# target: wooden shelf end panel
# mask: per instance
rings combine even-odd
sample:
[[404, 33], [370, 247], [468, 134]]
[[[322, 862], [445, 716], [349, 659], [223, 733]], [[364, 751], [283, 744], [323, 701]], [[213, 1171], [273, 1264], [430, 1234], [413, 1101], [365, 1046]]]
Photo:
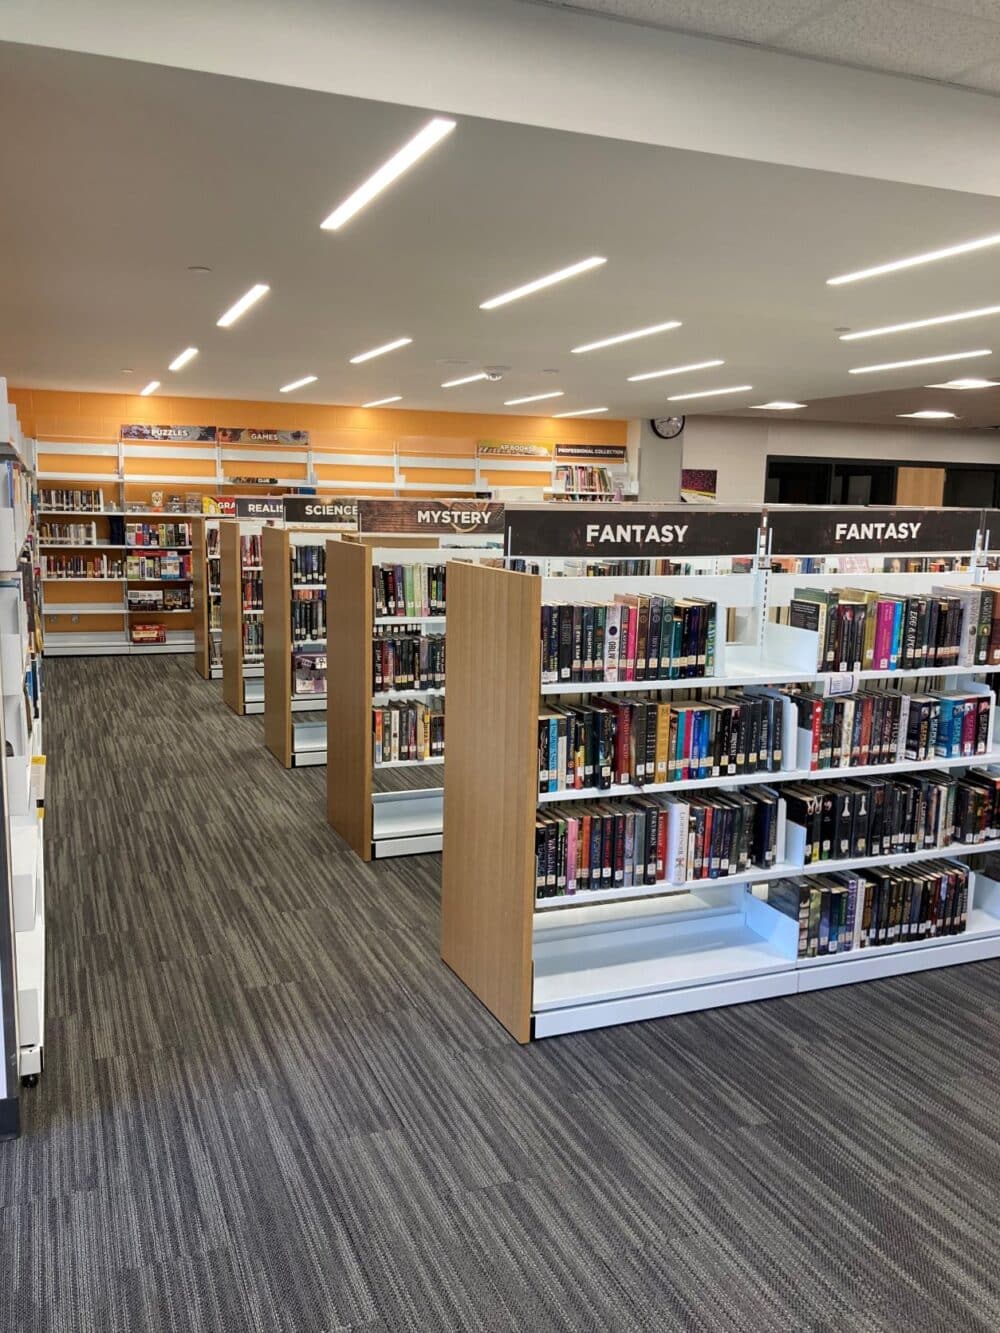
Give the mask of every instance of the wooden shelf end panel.
[[373, 622], [370, 547], [360, 543], [331, 540], [326, 543], [327, 601], [327, 812], [328, 821], [360, 857], [370, 861], [372, 853], [373, 814], [372, 810], [371, 665]]
[[240, 557], [240, 525], [237, 520], [227, 519], [220, 522], [220, 575], [222, 636], [221, 649], [223, 672], [223, 697], [226, 704], [237, 714], [243, 715], [245, 711], [243, 672], [242, 629], [242, 587]]
[[266, 748], [287, 768], [292, 767], [291, 656], [291, 597], [288, 532], [283, 528], [265, 527], [262, 533], [264, 665], [264, 732]]

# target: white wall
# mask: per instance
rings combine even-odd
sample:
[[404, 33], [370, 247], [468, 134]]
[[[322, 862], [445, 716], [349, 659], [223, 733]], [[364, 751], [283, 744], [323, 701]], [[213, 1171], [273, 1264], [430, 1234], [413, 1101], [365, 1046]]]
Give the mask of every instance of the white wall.
[[718, 502], [763, 502], [767, 455], [847, 458], [948, 464], [962, 462], [1000, 466], [1000, 434], [907, 427], [889, 427], [700, 416], [688, 418], [683, 436], [683, 467], [715, 468], [718, 473]]
[[656, 436], [647, 419], [629, 421], [629, 442], [636, 441], [638, 449], [638, 465], [639, 499], [645, 501], [677, 501], [679, 497], [680, 476], [683, 449], [681, 438], [670, 441], [663, 440]]
[[0, 6], [0, 40], [51, 46], [491, 118], [743, 158], [1000, 196], [996, 157], [1000, 99], [947, 86], [776, 53], [763, 49], [608, 20], [603, 17], [509, 0], [201, 0], [194, 5], [148, 0], [5, 0]]

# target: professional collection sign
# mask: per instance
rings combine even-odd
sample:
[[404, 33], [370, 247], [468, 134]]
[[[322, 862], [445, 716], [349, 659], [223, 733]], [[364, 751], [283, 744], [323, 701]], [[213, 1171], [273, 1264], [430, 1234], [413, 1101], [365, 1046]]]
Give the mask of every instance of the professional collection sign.
[[507, 507], [505, 520], [506, 552], [511, 557], [617, 557], [680, 558], [709, 555], [754, 555], [763, 511], [714, 509], [706, 513], [679, 507], [645, 509], [636, 506], [584, 505], [578, 507], [554, 506]]
[[767, 509], [767, 526], [771, 536], [772, 555], [895, 554], [922, 552], [971, 552], [975, 546], [982, 510], [935, 508], [930, 509], [865, 507], [837, 509], [817, 506], [803, 509]]
[[218, 427], [218, 441], [223, 444], [258, 444], [309, 445], [309, 431], [293, 430], [293, 431], [263, 428], [233, 427]]
[[283, 497], [284, 515], [286, 523], [302, 524], [315, 523], [341, 526], [352, 531], [356, 529], [358, 520], [358, 500], [351, 498], [325, 499], [314, 496], [295, 495]]
[[127, 424], [120, 427], [120, 436], [122, 440], [157, 442], [194, 443], [215, 443], [217, 439], [217, 430], [216, 426]]
[[627, 446], [587, 444], [566, 444], [556, 443], [555, 448], [555, 459], [560, 460], [598, 460], [622, 464], [627, 463]]
[[284, 518], [284, 497], [236, 497], [236, 517], [242, 519], [280, 520]]
[[489, 501], [465, 500], [374, 500], [358, 500], [358, 529], [364, 533], [441, 533], [464, 534], [480, 532], [499, 533], [503, 531], [503, 505]]

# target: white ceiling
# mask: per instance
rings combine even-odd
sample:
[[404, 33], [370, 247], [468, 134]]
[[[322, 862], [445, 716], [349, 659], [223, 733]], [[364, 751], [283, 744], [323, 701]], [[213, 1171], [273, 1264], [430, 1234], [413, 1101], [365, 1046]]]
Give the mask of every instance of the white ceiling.
[[[614, 416], [737, 409], [775, 397], [813, 399], [920, 384], [948, 373], [895, 372], [857, 382], [848, 366], [980, 346], [996, 348], [996, 356], [954, 370], [1000, 379], [1000, 318], [851, 345], [837, 341], [834, 326], [863, 327], [1000, 302], [1000, 249], [852, 287], [827, 288], [824, 279], [847, 269], [1000, 230], [1000, 200], [464, 117], [449, 140], [339, 234], [318, 227], [330, 210], [425, 121], [427, 113], [406, 107], [54, 50], [0, 44], [0, 109], [11, 132], [0, 139], [0, 171], [14, 205], [0, 210], [0, 368], [14, 385], [133, 392], [154, 376], [168, 393], [279, 400], [278, 386], [311, 372], [320, 378], [294, 401], [354, 403], [401, 392], [404, 407], [484, 412], [501, 410], [504, 399], [560, 387], [551, 411], [607, 405]], [[604, 268], [502, 309], [483, 313], [481, 300], [595, 252], [609, 257]], [[672, 318], [684, 321], [679, 331], [584, 356], [570, 355], [572, 345]], [[271, 283], [272, 293], [229, 332], [215, 328], [216, 317], [256, 280]], [[629, 373], [723, 357], [724, 368], [645, 384], [627, 384]], [[485, 365], [510, 365], [504, 382], [442, 391], [439, 383]], [[747, 383], [753, 394], [667, 405], [667, 393]], [[414, 345], [360, 367], [349, 356], [404, 334]], [[181, 375], [167, 374], [167, 361], [189, 343], [202, 353]], [[212, 267], [206, 276], [187, 272], [194, 263]]]
[[672, 30], [751, 43], [778, 51], [880, 71], [927, 78], [986, 92], [1000, 93], [1000, 3], [996, 0], [571, 0], [528, 0], [535, 4], [582, 11]]

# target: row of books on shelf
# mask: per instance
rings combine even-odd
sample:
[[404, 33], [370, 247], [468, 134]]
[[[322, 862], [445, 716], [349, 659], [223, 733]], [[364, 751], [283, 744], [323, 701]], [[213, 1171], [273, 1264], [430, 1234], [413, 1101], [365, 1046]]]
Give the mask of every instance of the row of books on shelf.
[[597, 493], [610, 498], [615, 494], [616, 482], [610, 469], [605, 466], [594, 466], [579, 464], [561, 464], [556, 466], [553, 479], [553, 491], [559, 491], [592, 494]]
[[918, 691], [873, 688], [838, 697], [825, 697], [810, 688], [753, 686], [727, 692], [715, 689], [708, 697], [681, 699], [659, 695], [597, 695], [585, 702], [541, 708], [538, 720], [539, 788], [540, 793], [700, 780], [765, 772], [835, 769], [984, 755], [990, 751], [994, 696], [989, 689]]
[[851, 554], [828, 556], [773, 556], [770, 563], [771, 572], [797, 574], [820, 573], [945, 573], [969, 569], [970, 556], [901, 556], [859, 555]]
[[394, 627], [376, 627], [372, 648], [372, 686], [374, 691], [397, 690], [413, 690], [443, 687], [445, 682], [445, 634], [426, 634], [419, 631], [401, 633]]
[[260, 573], [248, 573], [244, 572], [241, 579], [242, 597], [242, 607], [244, 611], [259, 611], [263, 609], [263, 581]]
[[167, 631], [165, 625], [153, 623], [135, 623], [130, 628], [130, 639], [133, 644], [163, 644], [167, 642]]
[[293, 586], [325, 584], [326, 572], [326, 553], [324, 545], [297, 545], [290, 548], [291, 581]]
[[215, 560], [219, 559], [221, 555], [220, 536], [220, 530], [218, 526], [210, 527], [206, 525], [205, 538], [206, 554], [206, 558], [210, 560]]
[[191, 544], [191, 525], [187, 523], [161, 523], [126, 524], [125, 539], [127, 545], [152, 547], [161, 546], [187, 546]]
[[97, 545], [98, 539], [95, 522], [75, 523], [53, 523], [44, 521], [39, 523], [38, 532], [39, 540], [42, 544], [86, 545]]
[[210, 601], [208, 608], [208, 628], [211, 630], [221, 630], [221, 603], [217, 601]]
[[40, 557], [40, 567], [43, 578], [76, 578], [122, 580], [125, 576], [125, 563], [123, 558], [105, 555], [52, 555], [43, 552]]
[[903, 868], [841, 872], [819, 880], [787, 879], [759, 886], [755, 894], [798, 924], [797, 957], [804, 958], [847, 953], [853, 951], [960, 934], [967, 929], [970, 894], [969, 868], [960, 861], [941, 859]]
[[375, 764], [406, 760], [431, 760], [444, 756], [444, 700], [432, 697], [425, 700], [396, 703], [373, 709], [373, 760]]
[[240, 535], [240, 558], [242, 567], [260, 567], [262, 563], [262, 543], [260, 534]]
[[376, 565], [372, 569], [374, 612], [375, 617], [397, 616], [403, 619], [444, 615], [446, 595], [446, 564], [433, 565]]
[[752, 568], [752, 558], [730, 557], [717, 559], [710, 557], [686, 561], [673, 560], [663, 557], [635, 557], [611, 559], [567, 558], [543, 561], [512, 556], [506, 563], [502, 560], [486, 561], [516, 572], [553, 577], [589, 577], [600, 578], [684, 576], [709, 573], [717, 567], [723, 573], [748, 573]]
[[911, 854], [960, 845], [973, 847], [1000, 837], [1000, 771], [971, 769], [964, 776], [935, 772], [825, 783], [814, 788], [787, 784], [691, 795], [643, 795], [612, 803], [596, 801], [567, 807], [547, 806], [537, 811], [535, 831], [536, 893], [541, 898], [592, 890], [681, 885], [729, 878], [785, 864], [803, 867], [847, 860]]
[[542, 684], [563, 684], [705, 677], [716, 673], [717, 603], [693, 597], [679, 598], [658, 595], [618, 594], [608, 603], [556, 603], [541, 606]]
[[131, 579], [165, 579], [190, 580], [192, 572], [192, 561], [189, 553], [175, 552], [165, 552], [157, 554], [126, 555], [126, 578]]
[[291, 600], [291, 626], [292, 640], [297, 643], [312, 642], [326, 639], [326, 608], [325, 589], [316, 587], [297, 589]]
[[42, 488], [40, 492], [40, 507], [43, 512], [100, 512], [106, 509], [103, 488]]
[[192, 605], [189, 590], [185, 587], [176, 589], [154, 589], [144, 590], [130, 589], [127, 594], [128, 610], [167, 611], [192, 610]]
[[818, 671], [848, 671], [858, 669], [885, 671], [951, 666], [980, 666], [1000, 663], [1000, 601], [993, 589], [985, 586], [953, 587], [937, 585], [927, 594], [896, 596], [859, 588], [797, 588], [788, 608], [787, 624], [818, 633], [817, 664]]
[[263, 624], [260, 618], [244, 619], [242, 623], [242, 637], [243, 657], [253, 659], [262, 657], [263, 651]]
[[311, 653], [309, 654], [295, 653], [293, 657], [293, 668], [292, 687], [294, 696], [306, 696], [326, 693], [326, 671], [327, 661], [326, 654]]

